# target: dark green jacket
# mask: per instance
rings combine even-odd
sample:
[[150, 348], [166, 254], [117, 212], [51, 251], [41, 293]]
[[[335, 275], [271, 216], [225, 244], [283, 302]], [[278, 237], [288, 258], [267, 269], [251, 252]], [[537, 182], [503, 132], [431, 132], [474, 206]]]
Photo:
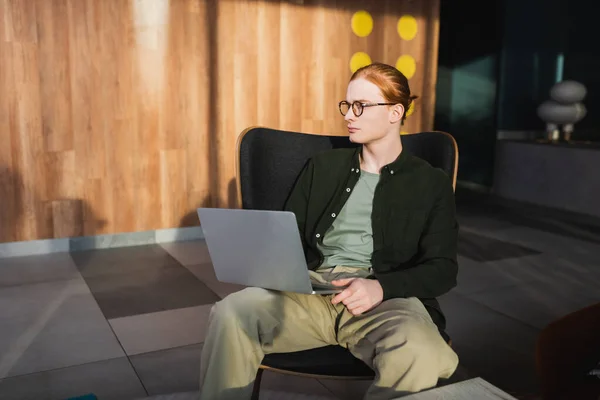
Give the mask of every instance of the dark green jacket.
[[[395, 161], [382, 169], [380, 180], [375, 190], [372, 215], [373, 249], [372, 260], [373, 278], [377, 279], [383, 288], [384, 299], [416, 297], [423, 302], [441, 332], [445, 329], [445, 319], [435, 298], [447, 292], [456, 285], [457, 271], [457, 244], [458, 224], [456, 219], [453, 187], [450, 179], [442, 170], [434, 168], [426, 162], [403, 151]], [[317, 246], [343, 207], [358, 180], [360, 173], [359, 154], [360, 148], [352, 149], [337, 149], [322, 153], [312, 158], [302, 172], [285, 205], [285, 210], [294, 212], [297, 219], [309, 269], [317, 269], [324, 259]]]

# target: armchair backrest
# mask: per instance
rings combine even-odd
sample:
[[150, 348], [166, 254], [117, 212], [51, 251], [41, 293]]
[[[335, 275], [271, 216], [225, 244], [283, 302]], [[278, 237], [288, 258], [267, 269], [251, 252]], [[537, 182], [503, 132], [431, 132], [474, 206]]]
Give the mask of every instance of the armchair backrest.
[[[237, 146], [237, 182], [243, 209], [281, 210], [296, 180], [307, 161], [317, 153], [336, 148], [357, 147], [345, 136], [326, 136], [256, 127], [245, 130], [239, 135]], [[443, 132], [423, 132], [418, 134], [402, 135], [402, 141], [404, 150], [427, 161], [433, 166], [443, 169], [450, 177], [455, 186], [458, 157], [457, 144], [452, 136]]]

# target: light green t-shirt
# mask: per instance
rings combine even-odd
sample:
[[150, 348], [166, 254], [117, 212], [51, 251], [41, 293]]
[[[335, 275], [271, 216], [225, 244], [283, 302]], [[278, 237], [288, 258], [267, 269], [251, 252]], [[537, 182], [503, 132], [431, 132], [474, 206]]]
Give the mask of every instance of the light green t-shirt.
[[375, 188], [381, 175], [362, 171], [360, 177], [346, 203], [323, 238], [323, 244], [317, 244], [324, 256], [324, 262], [318, 269], [333, 267], [340, 265], [352, 267], [370, 268], [373, 249], [371, 214]]

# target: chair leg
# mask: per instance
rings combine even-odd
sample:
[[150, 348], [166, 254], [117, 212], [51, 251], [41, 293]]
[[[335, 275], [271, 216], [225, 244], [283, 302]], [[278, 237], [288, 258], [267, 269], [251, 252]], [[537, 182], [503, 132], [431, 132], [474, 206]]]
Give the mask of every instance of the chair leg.
[[257, 373], [253, 387], [253, 390], [251, 399], [254, 400], [259, 400], [259, 396], [261, 380], [262, 379], [263, 369], [259, 369]]

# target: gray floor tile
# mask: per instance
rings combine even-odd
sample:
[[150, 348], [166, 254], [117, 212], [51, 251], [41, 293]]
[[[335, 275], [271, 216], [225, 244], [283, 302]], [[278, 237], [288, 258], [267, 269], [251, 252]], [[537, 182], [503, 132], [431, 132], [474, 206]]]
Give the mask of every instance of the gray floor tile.
[[130, 359], [136, 371], [143, 383], [149, 395], [166, 394], [180, 392], [190, 392], [199, 390], [200, 363], [200, 359], [202, 348], [201, 344], [187, 346], [132, 356]]
[[587, 241], [591, 243], [600, 244], [600, 228], [597, 224], [597, 217], [595, 223], [588, 224], [589, 220], [584, 222], [582, 221], [574, 221], [571, 217], [567, 217], [563, 220], [556, 218], [556, 213], [551, 215], [543, 217], [527, 218], [527, 216], [519, 216], [515, 224], [517, 226], [525, 226], [534, 230], [552, 233], [565, 237], [566, 236], [578, 240]]
[[204, 341], [209, 315], [212, 304], [166, 311], [113, 319], [109, 321], [122, 346], [128, 355], [133, 355], [200, 343]]
[[570, 260], [565, 258], [549, 255], [547, 263], [543, 280], [551, 282], [564, 282], [566, 285], [575, 287], [587, 294], [595, 297], [599, 294], [600, 282], [600, 260], [587, 262]]
[[[330, 396], [316, 395], [293, 393], [278, 391], [266, 390], [265, 391], [261, 391], [260, 400], [339, 400], [338, 398]], [[199, 400], [199, 392], [182, 392], [184, 393], [165, 394], [152, 396], [142, 399], [137, 400]]]
[[81, 277], [69, 253], [55, 253], [51, 254], [28, 256], [0, 259], [0, 287], [12, 286], [73, 279]]
[[141, 398], [133, 399], [136, 400], [199, 400], [199, 391], [192, 391], [190, 392], [181, 392], [165, 394], [154, 395]]
[[261, 391], [260, 400], [343, 400], [336, 397], [330, 394], [312, 394], [293, 392], [280, 391], [270, 390], [264, 390], [266, 391]]
[[322, 384], [337, 398], [345, 400], [362, 400], [366, 392], [372, 383], [370, 380], [346, 380], [324, 379], [319, 379], [320, 383]]
[[488, 382], [481, 378], [477, 377], [466, 381], [460, 382], [449, 387], [441, 387], [402, 397], [402, 400], [418, 400], [463, 399], [468, 399], [507, 400], [519, 400], [497, 387], [492, 385]]
[[467, 370], [473, 376], [480, 376], [497, 386], [511, 392], [534, 393], [537, 389], [537, 380], [535, 374], [534, 356], [535, 342], [539, 331], [535, 328], [496, 312], [483, 305], [452, 292], [440, 298], [440, 303], [447, 318], [447, 331], [452, 339], [452, 345], [459, 356], [461, 366]]
[[0, 289], [0, 374], [0, 378], [36, 372], [125, 356], [108, 323], [102, 314], [84, 281], [80, 278], [75, 280], [52, 282], [4, 288]]
[[526, 208], [521, 205], [517, 208], [511, 207], [483, 206], [479, 204], [461, 204], [458, 200], [457, 205], [459, 223], [463, 226], [483, 228], [489, 230], [503, 229], [507, 227], [522, 226], [540, 231], [549, 232], [591, 242], [600, 243], [600, 226], [598, 218], [554, 209], [544, 209], [530, 205]]
[[159, 245], [151, 245], [125, 248], [107, 249], [73, 253], [73, 258], [107, 319], [119, 318], [134, 315], [215, 303], [220, 298], [209, 289]]
[[65, 399], [92, 393], [102, 400], [119, 400], [145, 397], [145, 392], [140, 382], [127, 358], [120, 358], [48, 371], [0, 380], [0, 391], [2, 400], [50, 400]]
[[525, 283], [544, 279], [550, 269], [550, 265], [553, 261], [553, 257], [543, 254], [485, 262], [478, 262], [462, 256], [458, 255], [458, 282], [457, 286], [454, 290], [458, 293], [463, 294], [467, 294], [483, 292], [518, 285]]
[[88, 278], [141, 271], [145, 271], [170, 267], [179, 266], [179, 263], [172, 257], [158, 244], [117, 248], [103, 249], [73, 252], [71, 256], [84, 278]]
[[223, 298], [232, 293], [236, 292], [245, 288], [245, 286], [241, 285], [220, 282], [216, 278], [213, 265], [210, 263], [203, 264], [190, 264], [185, 266], [210, 289], [221, 298]]
[[210, 253], [209, 255], [208, 249], [204, 240], [196, 240], [192, 241], [167, 243], [161, 244], [163, 248], [183, 265], [189, 265], [209, 263], [211, 262]]
[[183, 266], [178, 265], [173, 267], [153, 268], [132, 272], [87, 278], [86, 281], [106, 318], [111, 319], [135, 315], [189, 307], [206, 304], [212, 304], [219, 300], [218, 296], [214, 293]]
[[[372, 383], [372, 380], [350, 380], [328, 379], [319, 379], [320, 382], [334, 394], [337, 398], [345, 400], [363, 400], [365, 394]], [[450, 379], [441, 381], [439, 382], [438, 386], [448, 385], [465, 380], [470, 379], [473, 375], [460, 364], [456, 372]]]
[[[138, 374], [141, 378], [150, 395], [163, 395], [155, 397], [162, 400], [167, 393], [184, 392], [189, 393], [180, 395], [183, 399], [193, 395], [192, 391], [197, 390], [199, 383], [199, 367], [201, 351], [201, 344], [186, 347], [133, 356], [131, 360]], [[319, 400], [332, 400], [341, 398], [334, 395], [316, 379], [305, 378], [265, 371], [261, 384], [260, 399]]]
[[516, 225], [511, 222], [483, 215], [474, 214], [462, 212], [459, 209], [457, 217], [461, 230], [464, 226], [464, 228], [478, 229], [488, 231], [493, 231], [502, 230], [514, 227]]
[[585, 281], [570, 281], [548, 274], [542, 280], [526, 283], [516, 286], [465, 295], [465, 296], [490, 308], [536, 328], [542, 329], [551, 322], [563, 316], [589, 305], [600, 302], [600, 291], [597, 285], [593, 286], [586, 285]]
[[515, 227], [508, 229], [496, 231], [488, 231], [463, 227], [463, 231], [467, 230], [473, 233], [492, 238], [525, 246], [532, 249], [566, 259], [579, 263], [590, 263], [600, 264], [600, 244], [596, 244], [556, 234], [556, 233], [545, 232], [525, 227]]
[[491, 238], [467, 231], [461, 230], [459, 234], [458, 247], [458, 254], [476, 261], [490, 261], [521, 257], [534, 254], [539, 254], [540, 252], [523, 246]]
[[[263, 391], [268, 398], [268, 392], [277, 392], [286, 393], [290, 396], [304, 396], [302, 395], [322, 396], [328, 398], [335, 398], [335, 395], [324, 386], [319, 380], [312, 378], [308, 378], [278, 373], [270, 371], [264, 371], [261, 383], [261, 400], [263, 397]], [[291, 399], [298, 397], [289, 397]]]

